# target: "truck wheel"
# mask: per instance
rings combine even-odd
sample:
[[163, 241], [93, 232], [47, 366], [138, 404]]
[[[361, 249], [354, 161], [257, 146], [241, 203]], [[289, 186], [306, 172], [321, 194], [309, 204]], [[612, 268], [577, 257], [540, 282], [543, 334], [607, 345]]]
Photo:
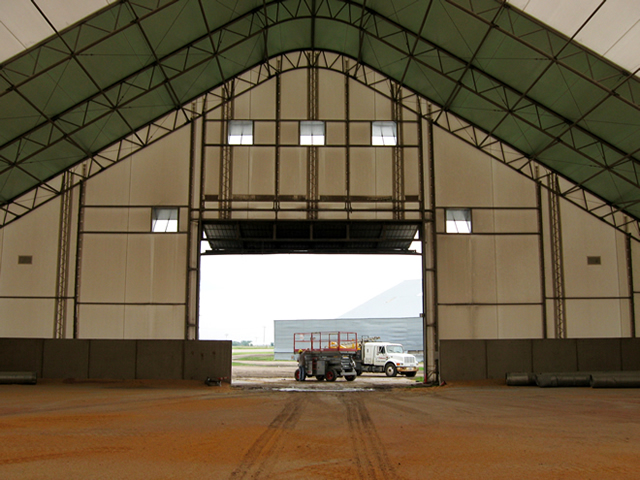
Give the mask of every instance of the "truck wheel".
[[325, 378], [325, 376], [323, 375], [316, 375], [316, 380], [319, 381], [323, 381]]
[[297, 368], [294, 375], [296, 381], [304, 381], [304, 373], [302, 373], [300, 368]]
[[325, 379], [329, 382], [333, 382], [336, 380], [337, 376], [337, 374], [335, 370], [334, 369], [330, 369], [326, 371], [325, 375]]
[[388, 363], [385, 367], [385, 372], [386, 376], [391, 377], [395, 377], [397, 374], [397, 370], [396, 366], [392, 363]]
[[354, 381], [356, 379], [356, 375], [349, 375], [344, 378], [348, 381]]
[[415, 377], [417, 372], [407, 372], [405, 375], [408, 377]]

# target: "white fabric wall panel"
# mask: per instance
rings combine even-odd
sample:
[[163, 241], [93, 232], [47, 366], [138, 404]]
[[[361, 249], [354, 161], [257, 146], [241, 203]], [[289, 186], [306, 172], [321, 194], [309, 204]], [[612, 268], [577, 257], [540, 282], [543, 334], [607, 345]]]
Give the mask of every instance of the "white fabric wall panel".
[[381, 147], [375, 148], [370, 153], [375, 153], [375, 165], [376, 183], [375, 194], [378, 196], [391, 197], [393, 193], [393, 149], [390, 147]]
[[125, 305], [100, 305], [84, 304], [79, 306], [79, 316], [81, 320], [79, 327], [79, 338], [94, 339], [125, 339]]
[[186, 248], [187, 241], [186, 235], [178, 234], [150, 234], [146, 235], [129, 235], [127, 243], [126, 275], [125, 280], [127, 286], [125, 299], [125, 303], [184, 303], [186, 274], [185, 260], [187, 255]]
[[299, 122], [283, 121], [280, 128], [280, 145], [299, 145]]
[[121, 303], [125, 301], [125, 294], [126, 288], [125, 279], [127, 260], [128, 234], [86, 234], [83, 239], [82, 264], [82, 281], [79, 301], [83, 303], [87, 302], [94, 303]]
[[353, 121], [348, 124], [349, 131], [349, 135], [350, 145], [362, 145], [366, 146], [371, 145], [371, 122], [363, 122]]
[[259, 145], [264, 144], [275, 145], [276, 141], [276, 122], [259, 121], [254, 123], [254, 144]]
[[358, 120], [371, 121], [372, 119], [376, 119], [375, 99], [376, 95], [373, 91], [355, 81], [350, 79], [349, 82], [349, 119], [352, 121]]
[[498, 325], [498, 333], [496, 338], [506, 339], [542, 338], [543, 331], [542, 318], [542, 307], [538, 305], [501, 305], [497, 307]]
[[438, 252], [438, 297], [439, 301], [446, 304], [455, 303], [468, 303], [472, 301], [472, 277], [470, 273], [472, 268], [472, 259], [470, 254], [471, 244], [471, 237], [464, 235], [439, 235], [437, 240]]
[[339, 73], [326, 70], [319, 70], [318, 75], [319, 119], [324, 120], [339, 120], [345, 118], [345, 83], [344, 76]]
[[0, 301], [0, 337], [52, 338], [54, 331], [54, 323], [55, 299], [34, 299], [2, 298]]
[[607, 300], [599, 299], [586, 299], [582, 300], [566, 300], [567, 324], [567, 338], [591, 338], [618, 337], [628, 335], [629, 315], [628, 302], [622, 302], [616, 299]]
[[[4, 228], [1, 249], [2, 253], [0, 273], [0, 291], [3, 296], [55, 296], [56, 290], [59, 226], [60, 199], [56, 199], [43, 206]], [[31, 256], [31, 264], [19, 264], [19, 256]]]
[[287, 94], [282, 96], [281, 107], [281, 118], [284, 120], [308, 120], [307, 105], [308, 107], [307, 97], [308, 73], [306, 69], [292, 70], [286, 74], [281, 76], [281, 91]]
[[346, 124], [343, 122], [328, 122], [325, 124], [326, 136], [326, 145], [345, 145], [346, 133]]
[[491, 165], [492, 175], [491, 193], [492, 191], [492, 202], [495, 207], [528, 207], [537, 208], [536, 191], [536, 186], [534, 182], [503, 164], [486, 156]]
[[[619, 252], [614, 230], [595, 218], [585, 214], [566, 202], [562, 202], [561, 206], [562, 216], [562, 233], [565, 279], [566, 283], [565, 292], [568, 297], [600, 297], [628, 295], [627, 289], [623, 287], [622, 292], [619, 278], [626, 278], [626, 270], [619, 271], [619, 265], [618, 256], [625, 256], [624, 246]], [[588, 265], [587, 256], [598, 256], [601, 260], [601, 265]]]
[[87, 207], [84, 211], [84, 221], [83, 230], [86, 232], [149, 232], [151, 228], [151, 208], [147, 207], [135, 208], [122, 208], [118, 207], [100, 208]]
[[91, 205], [102, 206], [106, 205], [113, 206], [119, 205], [126, 206], [130, 204], [130, 191], [131, 163], [127, 159], [114, 165], [103, 171], [97, 176], [92, 178], [86, 182], [85, 195], [85, 205]]
[[538, 229], [538, 214], [537, 210], [523, 210], [521, 209], [507, 210], [475, 209], [472, 216], [473, 220], [472, 228], [474, 233], [527, 233], [536, 234]]
[[406, 195], [419, 195], [420, 191], [420, 176], [419, 153], [419, 148], [403, 148], [404, 164], [404, 187]]
[[307, 153], [308, 149], [305, 147], [289, 147], [280, 149], [280, 193], [283, 195], [306, 195], [307, 189], [307, 169], [308, 157]]
[[[322, 196], [346, 196], [346, 152], [344, 148], [331, 148], [327, 147], [319, 150], [318, 160], [319, 194]], [[344, 208], [344, 203], [341, 207]]]
[[448, 305], [439, 307], [439, 336], [441, 340], [456, 339], [476, 339], [497, 338], [499, 330], [498, 325], [497, 306], [458, 306]]
[[448, 305], [439, 307], [439, 322], [440, 336], [441, 340], [462, 339], [503, 339], [542, 338], [541, 308], [537, 306], [514, 306], [506, 305], [496, 306], [492, 305], [474, 306], [452, 306]]
[[495, 237], [495, 256], [496, 262], [495, 266], [497, 285], [497, 299], [499, 303], [540, 303], [542, 299], [540, 276], [540, 262], [538, 252], [539, 241], [537, 236], [529, 235], [505, 235]]
[[[403, 122], [401, 130], [402, 134], [402, 138], [399, 139], [399, 144], [405, 146], [419, 146], [418, 133], [418, 127], [417, 118], [413, 113], [409, 114], [406, 109], [403, 118]], [[409, 122], [410, 119], [414, 122]]]
[[392, 110], [393, 104], [390, 98], [387, 98], [381, 95], [376, 94], [374, 98], [375, 111], [374, 116], [370, 119], [381, 120], [393, 120], [392, 114]]
[[125, 305], [124, 339], [184, 339], [185, 332], [184, 327], [184, 321], [185, 311], [183, 306], [163, 305]]
[[205, 150], [205, 183], [203, 188], [206, 195], [215, 195], [219, 194], [220, 184], [220, 147], [207, 147]]
[[541, 303], [540, 271], [536, 236], [501, 236], [439, 235], [438, 242], [439, 301], [445, 304], [485, 303]]
[[131, 180], [131, 205], [168, 205], [172, 206], [185, 205], [188, 200], [190, 141], [190, 129], [182, 128], [170, 136], [155, 143], [135, 154], [132, 161]]
[[250, 154], [249, 171], [249, 194], [254, 195], [275, 195], [275, 147], [254, 147], [249, 150]]
[[376, 178], [375, 171], [376, 161], [372, 154], [371, 149], [361, 148], [350, 148], [351, 180], [351, 195], [362, 196], [373, 196], [376, 192]]
[[266, 120], [271, 120], [275, 119], [275, 115], [276, 81], [272, 81], [266, 82], [251, 90], [234, 98], [234, 118], [239, 119]]
[[184, 307], [171, 305], [80, 305], [81, 321], [79, 338], [122, 339], [184, 339]]
[[249, 166], [250, 162], [250, 149], [244, 146], [242, 147], [232, 147], [233, 152], [232, 179], [232, 190], [235, 195], [246, 195], [250, 194]]
[[492, 181], [492, 172], [490, 159], [482, 153], [456, 139], [449, 134], [438, 129], [434, 129], [435, 184], [437, 201], [439, 206], [481, 206], [485, 207], [493, 206]]
[[495, 303], [499, 301], [498, 296], [498, 285], [497, 252], [496, 238], [491, 236], [471, 236], [469, 253], [471, 261], [471, 270], [465, 274], [470, 275], [472, 280], [471, 303]]

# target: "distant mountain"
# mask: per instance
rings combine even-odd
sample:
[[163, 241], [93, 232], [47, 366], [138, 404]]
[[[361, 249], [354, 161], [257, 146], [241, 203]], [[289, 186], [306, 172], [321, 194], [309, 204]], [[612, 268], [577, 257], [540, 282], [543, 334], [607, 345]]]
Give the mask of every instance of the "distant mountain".
[[345, 313], [337, 318], [397, 318], [418, 317], [423, 312], [422, 295], [422, 280], [406, 280], [355, 308]]

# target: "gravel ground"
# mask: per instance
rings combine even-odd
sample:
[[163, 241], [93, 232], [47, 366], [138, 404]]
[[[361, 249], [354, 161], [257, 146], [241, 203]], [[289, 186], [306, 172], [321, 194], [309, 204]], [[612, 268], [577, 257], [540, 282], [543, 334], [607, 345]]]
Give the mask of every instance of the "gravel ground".
[[[267, 387], [257, 385], [208, 387], [201, 382], [115, 381], [66, 383], [41, 380], [36, 386], [0, 385], [0, 479], [279, 479], [506, 479], [523, 478], [548, 479], [637, 479], [640, 455], [640, 397], [635, 389], [616, 389], [508, 387], [495, 382], [453, 384], [442, 387], [402, 386], [384, 377], [385, 387], [363, 387], [356, 391], [336, 389], [364, 385], [363, 376], [352, 382], [294, 382], [288, 369], [281, 386]], [[287, 388], [307, 384], [316, 388], [295, 392]]]

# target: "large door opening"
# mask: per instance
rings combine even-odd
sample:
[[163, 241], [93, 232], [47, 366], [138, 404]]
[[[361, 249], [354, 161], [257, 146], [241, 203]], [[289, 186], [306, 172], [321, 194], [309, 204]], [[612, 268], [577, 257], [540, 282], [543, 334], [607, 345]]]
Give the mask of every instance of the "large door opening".
[[[304, 330], [309, 320], [321, 320], [330, 327], [337, 323], [328, 321], [338, 319], [349, 325], [349, 320], [387, 317], [391, 319], [420, 318], [423, 312], [421, 243], [418, 238], [419, 224], [404, 222], [217, 222], [204, 226], [205, 244], [200, 262], [199, 339], [233, 340], [235, 346], [268, 347], [246, 358], [257, 360], [266, 355], [273, 355], [274, 339], [274, 321], [286, 321]], [[361, 328], [361, 321], [352, 325], [356, 330]]]

